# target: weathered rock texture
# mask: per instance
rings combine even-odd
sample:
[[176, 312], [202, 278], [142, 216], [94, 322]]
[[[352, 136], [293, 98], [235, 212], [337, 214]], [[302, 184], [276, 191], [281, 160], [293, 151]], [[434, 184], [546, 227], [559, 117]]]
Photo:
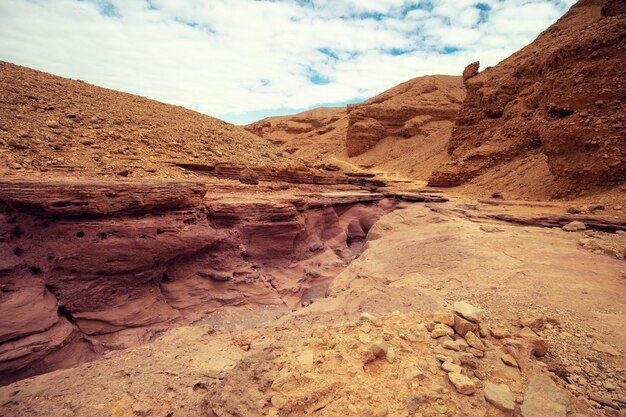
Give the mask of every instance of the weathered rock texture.
[[342, 193], [314, 198], [290, 194], [246, 195], [241, 192], [246, 185], [207, 192], [205, 183], [155, 180], [44, 180], [0, 179], [0, 384], [59, 367], [70, 366], [95, 357], [107, 350], [127, 346], [146, 341], [172, 324], [196, 320], [225, 305], [272, 305], [290, 308], [323, 296], [330, 281], [361, 249], [365, 236], [378, 217], [394, 207], [396, 203], [379, 195]]
[[527, 193], [532, 194], [534, 188], [554, 183], [551, 187], [554, 195], [616, 184], [626, 179], [626, 147], [624, 141], [624, 92], [626, 85], [623, 69], [626, 65], [625, 42], [626, 15], [623, 1], [615, 0], [581, 0], [565, 15], [529, 45], [496, 66], [472, 76], [469, 69], [465, 83], [467, 95], [457, 119], [448, 147], [452, 160], [433, 173], [429, 181], [431, 185], [452, 186], [462, 184], [482, 175], [488, 175], [493, 179], [511, 170], [508, 180], [499, 185], [512, 189], [520, 186], [515, 178], [533, 174], [532, 184]]
[[291, 116], [268, 118], [244, 127], [250, 131], [283, 147], [286, 151], [313, 163], [323, 165], [330, 160], [341, 165], [341, 161], [367, 168], [377, 168], [424, 180], [431, 172], [448, 158], [446, 148], [455, 118], [464, 97], [464, 90], [461, 77], [443, 76], [428, 76], [412, 79], [360, 104], [350, 105], [346, 108], [319, 108]]
[[[0, 61], [0, 146], [6, 150], [0, 154], [0, 175], [25, 175], [71, 172], [75, 175], [87, 175], [133, 177], [186, 177], [198, 174], [193, 166], [227, 166], [252, 167], [265, 172], [265, 178], [273, 179], [273, 172], [283, 173], [279, 181], [290, 177], [284, 174], [294, 171], [299, 174], [299, 181], [308, 180], [307, 173], [315, 173], [300, 161], [283, 152], [273, 145], [239, 127], [193, 111], [133, 95], [97, 87], [80, 81], [63, 78]], [[238, 179], [238, 170], [233, 178]], [[202, 174], [212, 174], [205, 170]]]
[[417, 136], [428, 137], [428, 125], [443, 121], [452, 122], [457, 114], [464, 94], [459, 77], [441, 76], [429, 76], [414, 79], [401, 84], [363, 103], [348, 106], [349, 125], [346, 140], [347, 151], [349, 156], [355, 156], [363, 153], [371, 149], [384, 138], [391, 137], [407, 139]]

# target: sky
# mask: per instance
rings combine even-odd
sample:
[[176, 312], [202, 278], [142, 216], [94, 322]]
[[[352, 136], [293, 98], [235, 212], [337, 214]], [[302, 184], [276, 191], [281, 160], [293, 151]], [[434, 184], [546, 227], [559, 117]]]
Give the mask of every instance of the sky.
[[237, 124], [248, 123], [270, 115], [292, 114], [312, 107], [341, 105], [362, 101], [413, 77], [435, 74], [459, 75], [467, 64], [480, 59], [482, 69], [496, 64], [528, 43], [566, 12], [576, 0], [290, 0], [0, 0], [0, 59], [59, 75], [185, 107]]

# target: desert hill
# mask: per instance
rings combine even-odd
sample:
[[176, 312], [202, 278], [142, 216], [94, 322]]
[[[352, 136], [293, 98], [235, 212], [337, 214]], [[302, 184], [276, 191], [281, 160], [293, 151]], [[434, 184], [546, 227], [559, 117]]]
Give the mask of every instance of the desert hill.
[[255, 167], [277, 171], [304, 170], [304, 165], [271, 144], [234, 125], [178, 106], [174, 106], [137, 96], [94, 86], [81, 81], [67, 79], [0, 61], [0, 144], [4, 150], [0, 155], [0, 174], [39, 175], [43, 173], [62, 173], [71, 172], [75, 175], [83, 175], [173, 178], [193, 175], [199, 171], [209, 171], [221, 166], [228, 172], [237, 171], [236, 167]]
[[411, 178], [424, 179], [437, 167], [448, 159], [445, 150], [455, 117], [465, 96], [461, 77], [435, 75], [412, 79], [361, 103], [341, 108], [318, 108], [291, 116], [271, 117], [244, 127], [248, 130], [281, 146], [289, 152], [306, 160], [319, 163], [334, 158], [365, 168], [380, 170]]
[[580, 1], [533, 42], [496, 66], [476, 74], [476, 68], [467, 67], [465, 84], [467, 95], [455, 124], [448, 148], [452, 160], [433, 173], [429, 181], [431, 185], [452, 186], [473, 182], [473, 187], [512, 190], [523, 196], [546, 197], [571, 193], [579, 194], [620, 183], [626, 179], [626, 148], [624, 140], [624, 103], [626, 55], [626, 7], [624, 1]]

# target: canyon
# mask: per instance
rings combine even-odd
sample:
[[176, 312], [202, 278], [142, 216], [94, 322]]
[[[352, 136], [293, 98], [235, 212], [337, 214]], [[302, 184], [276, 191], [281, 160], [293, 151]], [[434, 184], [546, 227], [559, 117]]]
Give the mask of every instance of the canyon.
[[613, 0], [582, 0], [529, 45], [497, 65], [481, 71], [479, 62], [469, 64], [461, 76], [419, 76], [366, 101], [343, 108], [318, 108], [294, 115], [272, 117], [240, 127], [188, 110], [0, 61], [0, 416], [180, 417], [291, 416], [483, 416], [562, 417], [623, 416], [626, 407], [626, 331], [624, 325], [626, 278], [626, 204], [624, 124], [625, 3]]

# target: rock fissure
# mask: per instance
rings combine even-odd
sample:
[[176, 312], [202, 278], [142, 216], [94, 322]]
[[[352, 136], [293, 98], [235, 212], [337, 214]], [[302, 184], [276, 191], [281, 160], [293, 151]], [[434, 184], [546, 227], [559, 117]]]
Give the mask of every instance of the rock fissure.
[[[397, 199], [359, 191], [334, 192], [320, 197], [312, 195], [276, 197], [250, 200], [231, 194], [201, 196], [196, 182], [190, 194], [186, 187], [189, 183], [170, 182], [150, 190], [125, 179], [123, 192], [118, 182], [98, 182], [99, 197], [90, 191], [88, 183], [43, 183], [27, 181], [1, 188], [0, 199], [4, 208], [0, 214], [5, 219], [0, 246], [1, 257], [10, 260], [2, 277], [1, 326], [5, 343], [0, 345], [0, 366], [3, 384], [31, 375], [93, 359], [107, 351], [146, 342], [173, 325], [197, 322], [225, 307], [246, 306], [255, 309], [272, 306], [286, 312], [324, 297], [333, 278], [345, 269], [362, 251], [366, 235], [380, 216], [393, 210], [398, 203]], [[16, 358], [12, 351], [28, 346], [31, 338], [37, 338], [37, 349]], [[32, 328], [25, 327], [14, 318], [27, 312], [42, 318], [24, 316]], [[87, 204], [58, 204], [59, 201], [79, 201], [84, 194], [90, 196]], [[126, 201], [135, 201], [140, 194], [142, 202], [128, 212]], [[116, 200], [114, 208], [108, 198], [113, 194]], [[38, 204], [22, 204], [36, 199]], [[7, 341], [16, 347], [7, 349]], [[17, 228], [22, 232], [18, 235], [12, 232]]]

